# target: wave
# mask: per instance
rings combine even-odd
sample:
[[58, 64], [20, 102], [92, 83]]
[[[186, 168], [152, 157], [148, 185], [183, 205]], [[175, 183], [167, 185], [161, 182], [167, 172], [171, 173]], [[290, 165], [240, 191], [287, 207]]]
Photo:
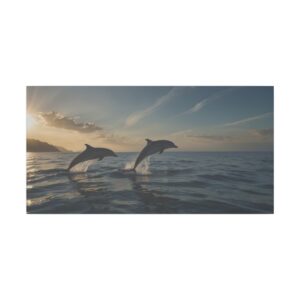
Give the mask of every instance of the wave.
[[192, 180], [190, 181], [178, 181], [170, 182], [172, 181], [164, 182], [159, 182], [159, 185], [164, 186], [176, 187], [180, 187], [199, 188], [204, 188], [210, 185], [208, 184], [210, 183], [206, 183], [202, 181]]
[[266, 189], [272, 189], [272, 191], [274, 187], [273, 184], [265, 184], [260, 186], [263, 188]]
[[240, 191], [250, 194], [254, 195], [265, 196], [269, 194], [257, 191], [244, 189], [239, 189]]
[[[224, 157], [213, 156], [209, 154], [195, 154], [183, 153], [168, 155], [157, 156], [145, 161], [137, 168], [137, 173], [125, 171], [133, 167], [134, 163], [134, 154], [120, 154], [120, 160], [112, 160], [106, 159], [100, 162], [81, 167], [77, 172], [68, 172], [66, 156], [36, 155], [34, 161], [27, 160], [27, 186], [28, 213], [39, 213], [271, 213], [273, 209], [273, 179], [272, 164], [250, 156], [246, 155], [237, 160], [235, 155]], [[262, 170], [259, 174], [257, 170]]]
[[54, 173], [59, 174], [68, 173], [68, 170], [67, 169], [59, 168], [56, 168], [52, 169], [43, 169], [30, 172], [29, 170], [28, 174], [52, 174]]
[[239, 177], [232, 176], [226, 175], [217, 174], [213, 175], [205, 174], [203, 175], [198, 175], [199, 178], [203, 178], [209, 180], [220, 181], [224, 182], [228, 181], [235, 182], [237, 181], [247, 183], [254, 183], [255, 181], [251, 179]]

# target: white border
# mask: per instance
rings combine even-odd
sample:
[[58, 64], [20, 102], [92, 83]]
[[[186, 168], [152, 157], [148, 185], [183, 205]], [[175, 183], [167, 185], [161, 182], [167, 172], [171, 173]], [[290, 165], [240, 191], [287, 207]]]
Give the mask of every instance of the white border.
[[[299, 109], [299, 45], [297, 41], [299, 22], [297, 3], [293, 1], [179, 1], [29, 1], [5, 1], [1, 6], [1, 79], [1, 134], [2, 182], [0, 227], [1, 233], [1, 299], [206, 299], [257, 299], [300, 299], [297, 276], [299, 267], [299, 216], [298, 185], [299, 147], [297, 130]], [[275, 85], [275, 215], [185, 215], [159, 216], [136, 215], [116, 216], [94, 215], [25, 215], [25, 94], [27, 85]]]

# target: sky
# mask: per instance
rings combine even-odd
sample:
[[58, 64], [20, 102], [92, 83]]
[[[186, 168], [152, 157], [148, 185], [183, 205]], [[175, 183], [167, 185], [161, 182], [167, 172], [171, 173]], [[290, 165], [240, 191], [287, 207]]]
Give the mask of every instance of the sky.
[[273, 87], [244, 87], [218, 86], [200, 87], [185, 86], [173, 87], [169, 86], [107, 87], [77, 87], [33, 86], [27, 88], [27, 137], [36, 139], [74, 151], [80, 151], [85, 148], [84, 144], [89, 144], [95, 147], [102, 147], [109, 148], [117, 152], [128, 151], [140, 151], [145, 144], [145, 138], [153, 140], [165, 139], [173, 141], [179, 147], [177, 151], [273, 151]]

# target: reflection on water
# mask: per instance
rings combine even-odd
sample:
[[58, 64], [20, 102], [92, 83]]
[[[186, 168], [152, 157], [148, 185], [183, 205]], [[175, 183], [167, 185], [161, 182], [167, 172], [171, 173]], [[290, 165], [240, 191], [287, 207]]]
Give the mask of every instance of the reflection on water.
[[201, 153], [167, 152], [162, 155], [156, 155], [142, 165], [137, 173], [124, 171], [130, 167], [137, 154], [133, 153], [120, 153], [118, 159], [112, 158], [107, 158], [90, 166], [87, 172], [71, 173], [66, 170], [70, 162], [76, 154], [72, 153], [27, 153], [27, 212], [32, 213], [273, 213], [273, 153]]

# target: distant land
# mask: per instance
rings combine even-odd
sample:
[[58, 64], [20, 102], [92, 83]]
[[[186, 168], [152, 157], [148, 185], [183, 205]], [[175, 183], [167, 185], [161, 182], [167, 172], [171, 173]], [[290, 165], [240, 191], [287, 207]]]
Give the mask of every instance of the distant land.
[[27, 139], [27, 152], [72, 152], [62, 147], [52, 145], [45, 142], [40, 141], [35, 139]]

